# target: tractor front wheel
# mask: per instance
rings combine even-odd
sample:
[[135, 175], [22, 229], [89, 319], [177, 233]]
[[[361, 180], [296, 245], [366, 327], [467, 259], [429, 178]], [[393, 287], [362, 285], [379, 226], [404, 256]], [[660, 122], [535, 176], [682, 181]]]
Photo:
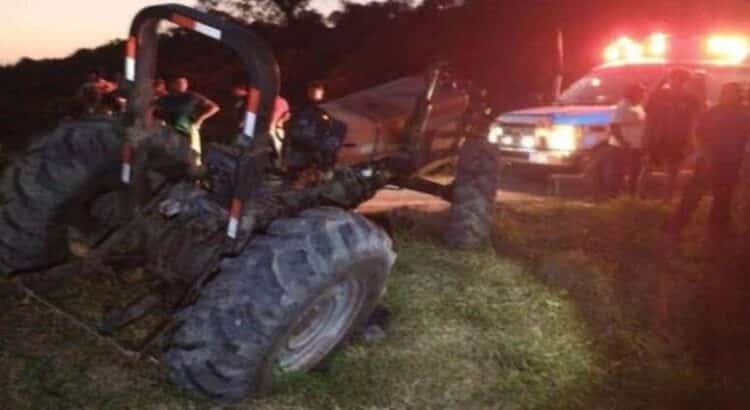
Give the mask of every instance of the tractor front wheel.
[[179, 386], [205, 395], [220, 402], [235, 402], [250, 396], [268, 394], [274, 376], [284, 372], [307, 371], [320, 362], [349, 334], [367, 320], [384, 291], [385, 281], [395, 259], [390, 238], [386, 233], [360, 215], [334, 208], [318, 208], [302, 212], [299, 216], [273, 222], [266, 233], [255, 238], [241, 255], [221, 261], [219, 274], [207, 285], [196, 302], [178, 314], [179, 327], [168, 344], [165, 360], [171, 369], [171, 379]]
[[64, 124], [51, 133], [33, 142], [29, 150], [6, 169], [2, 189], [3, 203], [0, 207], [0, 275], [43, 268], [60, 262], [68, 255], [68, 242], [70, 233], [75, 230], [79, 237], [117, 221], [122, 212], [117, 209], [115, 197], [119, 182], [121, 136], [114, 121], [105, 118]]
[[444, 240], [449, 246], [457, 248], [469, 248], [479, 245], [488, 239], [491, 231], [492, 216], [495, 205], [496, 192], [499, 187], [499, 166], [497, 154], [497, 149], [484, 138], [473, 138], [466, 141], [459, 151], [454, 188], [447, 229], [444, 233]]

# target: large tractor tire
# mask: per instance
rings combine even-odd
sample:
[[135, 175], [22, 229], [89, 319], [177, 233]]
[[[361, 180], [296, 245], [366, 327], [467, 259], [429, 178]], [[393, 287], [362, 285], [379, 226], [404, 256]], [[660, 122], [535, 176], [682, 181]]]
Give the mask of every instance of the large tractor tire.
[[221, 264], [219, 274], [208, 284], [195, 304], [186, 308], [178, 314], [179, 327], [168, 344], [164, 359], [171, 368], [170, 378], [179, 386], [207, 396], [219, 402], [235, 402], [269, 393], [273, 376], [288, 371], [306, 371], [314, 367], [343, 340], [366, 321], [384, 292], [386, 278], [395, 259], [391, 241], [386, 233], [360, 215], [334, 208], [319, 208], [304, 211], [297, 217], [275, 221], [265, 233], [256, 237], [239, 257], [225, 259]]
[[[35, 141], [26, 153], [7, 168], [3, 180], [2, 196], [3, 202], [0, 208], [0, 276], [15, 272], [39, 269], [59, 262], [68, 255], [69, 216], [79, 207], [84, 205], [81, 201], [85, 195], [92, 201], [88, 205], [105, 214], [101, 218], [111, 218], [110, 209], [101, 202], [96, 203], [95, 195], [106, 194], [101, 188], [118, 182], [121, 140], [115, 125], [112, 121], [102, 119], [64, 124], [51, 133]], [[81, 221], [85, 225], [90, 225], [96, 221]]]
[[489, 238], [492, 224], [492, 215], [495, 205], [496, 192], [499, 187], [499, 162], [497, 156], [497, 150], [483, 138], [474, 138], [466, 141], [459, 151], [459, 155], [454, 186], [452, 202], [449, 215], [448, 225], [444, 234], [444, 240], [450, 246], [462, 249], [474, 247], [483, 243]]

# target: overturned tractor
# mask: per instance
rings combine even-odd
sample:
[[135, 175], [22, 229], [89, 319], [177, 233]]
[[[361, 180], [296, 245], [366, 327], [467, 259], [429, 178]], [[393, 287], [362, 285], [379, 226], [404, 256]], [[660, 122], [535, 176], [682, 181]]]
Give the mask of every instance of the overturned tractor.
[[[277, 372], [310, 370], [368, 319], [382, 293], [395, 257], [388, 233], [353, 210], [387, 184], [421, 190], [453, 201], [446, 239], [456, 246], [471, 246], [487, 238], [498, 172], [493, 150], [485, 143], [482, 126], [486, 113], [481, 93], [459, 85], [441, 66], [432, 67], [424, 77], [410, 77], [292, 114], [281, 141], [271, 129], [271, 112], [279, 88], [278, 69], [270, 49], [254, 34], [230, 22], [176, 4], [145, 8], [134, 19], [127, 45], [126, 76], [134, 84], [127, 114], [121, 117], [101, 116], [64, 124], [33, 144], [27, 154], [8, 168], [4, 182], [6, 201], [0, 209], [0, 273], [11, 276], [28, 294], [37, 295], [28, 283], [94, 272], [107, 272], [116, 277], [138, 266], [149, 291], [126, 306], [109, 312], [93, 329], [103, 338], [147, 315], [158, 315], [160, 322], [135, 350], [120, 349], [138, 357], [151, 357], [168, 365], [173, 383], [220, 401], [235, 401], [267, 392]], [[210, 145], [199, 162], [185, 137], [149, 119], [157, 54], [157, 25], [166, 19], [225, 43], [246, 63], [250, 93], [244, 131], [248, 145]], [[459, 157], [454, 185], [440, 185], [419, 177], [425, 170], [454, 157]]]

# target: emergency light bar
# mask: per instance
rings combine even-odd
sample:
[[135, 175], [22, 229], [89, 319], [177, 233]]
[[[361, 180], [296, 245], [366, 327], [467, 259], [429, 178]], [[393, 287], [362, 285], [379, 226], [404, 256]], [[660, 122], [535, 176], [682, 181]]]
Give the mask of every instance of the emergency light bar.
[[709, 38], [707, 42], [707, 52], [712, 56], [737, 63], [742, 62], [750, 53], [750, 45], [747, 38], [740, 36], [735, 36], [717, 35]]
[[[605, 48], [604, 55], [605, 62], [628, 61], [636, 61], [644, 59], [664, 59], [668, 53], [675, 59], [674, 50], [670, 50], [670, 37], [663, 33], [654, 33], [641, 43], [625, 36], [621, 37]], [[750, 56], [750, 39], [744, 36], [734, 35], [712, 35], [703, 40], [703, 47], [698, 45], [701, 41], [691, 41], [687, 48], [679, 47], [683, 53], [687, 50], [691, 55], [701, 59], [708, 58], [727, 63], [740, 63]]]
[[645, 57], [658, 58], [664, 57], [667, 50], [667, 36], [661, 33], [656, 33], [649, 37], [644, 46], [628, 37], [621, 37], [616, 41], [605, 49], [605, 61], [612, 62], [622, 60], [638, 60]]

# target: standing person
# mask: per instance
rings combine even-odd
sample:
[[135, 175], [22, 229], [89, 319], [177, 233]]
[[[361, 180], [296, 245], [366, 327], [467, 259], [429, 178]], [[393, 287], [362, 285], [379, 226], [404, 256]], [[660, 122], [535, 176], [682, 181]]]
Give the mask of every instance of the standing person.
[[614, 172], [613, 179], [614, 189], [618, 191], [622, 189], [623, 178], [627, 176], [628, 181], [627, 192], [631, 195], [636, 195], [638, 188], [638, 182], [642, 166], [642, 149], [646, 115], [642, 103], [645, 96], [645, 88], [640, 85], [631, 85], [626, 88], [623, 98], [616, 107], [611, 128], [612, 137], [610, 143], [615, 151], [614, 160]]
[[677, 210], [671, 219], [668, 228], [668, 233], [673, 244], [679, 242], [680, 233], [689, 221], [706, 190], [711, 190], [713, 199], [709, 223], [709, 237], [714, 244], [725, 244], [727, 237], [731, 235], [731, 204], [733, 195], [739, 182], [740, 171], [745, 149], [750, 133], [750, 114], [742, 104], [742, 89], [738, 83], [728, 83], [722, 87], [719, 104], [706, 111], [700, 118], [696, 132], [698, 145], [698, 159], [695, 174], [686, 187]]
[[116, 90], [117, 86], [103, 78], [99, 70], [92, 69], [88, 71], [86, 80], [81, 86], [76, 94], [76, 98], [81, 105], [83, 115], [91, 115], [99, 113], [102, 107], [104, 96], [109, 94]]
[[114, 112], [125, 112], [127, 108], [127, 103], [130, 96], [131, 87], [128, 81], [126, 81], [121, 73], [117, 72], [112, 77], [112, 83], [114, 87], [111, 91], [104, 95], [104, 99], [109, 106], [111, 106]]
[[170, 80], [168, 94], [156, 100], [155, 105], [157, 115], [178, 132], [190, 138], [191, 148], [199, 154], [198, 158], [200, 163], [201, 144], [200, 128], [205, 121], [218, 113], [221, 109], [215, 102], [198, 93], [189, 90], [189, 83], [187, 78], [182, 75]]
[[[238, 134], [235, 143], [239, 145], [247, 145], [249, 142], [244, 134], [247, 117], [247, 111], [248, 97], [250, 93], [249, 87], [243, 83], [239, 83], [234, 86], [232, 90], [232, 94], [235, 99], [233, 106], [233, 119], [238, 126]], [[277, 149], [280, 142], [283, 138], [283, 126], [290, 115], [290, 109], [287, 100], [281, 96], [277, 96], [274, 102], [274, 108], [271, 119], [270, 127], [272, 136]]]
[[664, 200], [669, 202], [673, 194], [681, 166], [691, 147], [695, 125], [704, 103], [693, 93], [688, 90], [687, 86], [691, 78], [690, 72], [684, 69], [674, 69], [669, 75], [667, 84], [653, 94], [645, 108], [646, 116], [646, 125], [644, 145], [644, 151], [646, 158], [646, 163], [641, 176], [641, 186], [643, 186], [643, 181], [650, 173], [653, 166], [662, 165], [667, 175], [667, 179]]
[[155, 100], [164, 96], [168, 94], [168, 92], [166, 82], [163, 78], [158, 78], [154, 80], [153, 88], [154, 98]]

